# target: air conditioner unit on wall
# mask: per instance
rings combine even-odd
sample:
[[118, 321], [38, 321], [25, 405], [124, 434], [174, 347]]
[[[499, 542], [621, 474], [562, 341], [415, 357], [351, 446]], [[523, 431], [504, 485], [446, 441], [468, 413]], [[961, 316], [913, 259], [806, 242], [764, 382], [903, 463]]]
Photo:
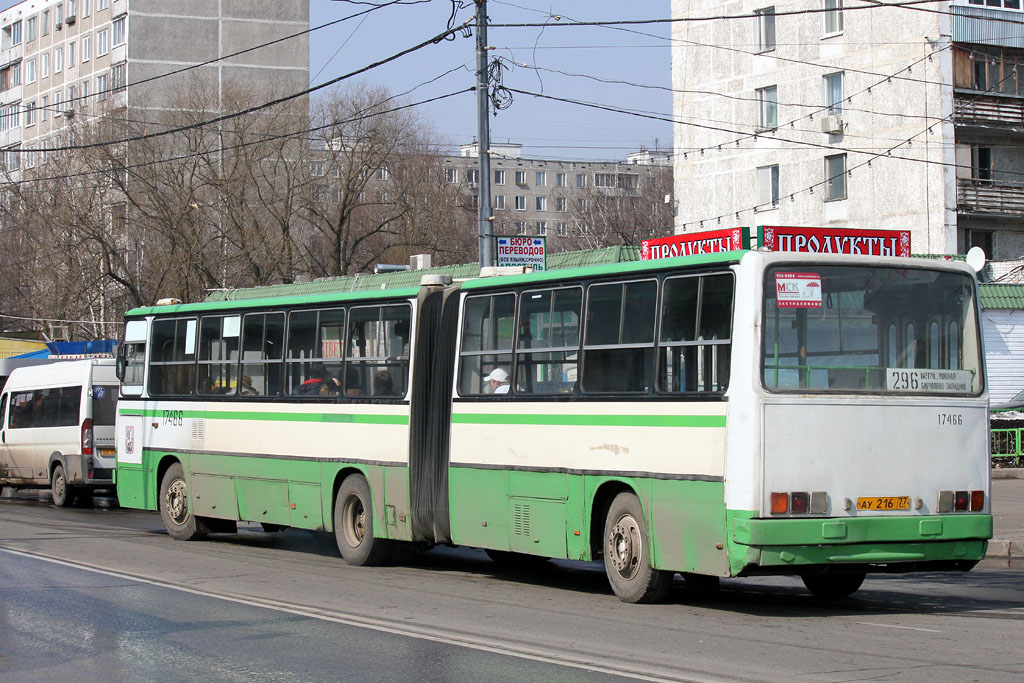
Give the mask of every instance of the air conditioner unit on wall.
[[76, 20], [76, 16], [73, 14], [69, 14], [65, 19], [65, 23], [70, 26], [74, 24]]
[[821, 117], [821, 131], [824, 133], [839, 134], [843, 133], [844, 127], [844, 121], [838, 116], [832, 115]]

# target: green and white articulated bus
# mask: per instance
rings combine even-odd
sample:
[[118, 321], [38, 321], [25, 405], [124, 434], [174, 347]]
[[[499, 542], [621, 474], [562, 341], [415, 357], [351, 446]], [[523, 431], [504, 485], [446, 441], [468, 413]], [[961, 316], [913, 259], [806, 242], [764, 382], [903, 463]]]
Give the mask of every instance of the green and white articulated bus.
[[867, 573], [971, 569], [984, 555], [992, 530], [986, 394], [975, 275], [965, 264], [918, 259], [742, 251], [449, 282], [434, 275], [417, 288], [154, 306], [128, 312], [119, 362], [122, 383], [117, 422], [117, 488], [121, 505], [159, 511], [171, 537], [184, 540], [235, 529], [238, 520], [333, 532], [343, 558], [357, 566], [383, 563], [398, 543], [484, 547], [497, 562], [547, 557], [603, 561], [614, 593], [627, 602], [654, 601], [664, 596], [676, 572], [704, 586], [718, 578], [778, 573], [799, 576], [815, 595], [843, 596], [858, 589]]

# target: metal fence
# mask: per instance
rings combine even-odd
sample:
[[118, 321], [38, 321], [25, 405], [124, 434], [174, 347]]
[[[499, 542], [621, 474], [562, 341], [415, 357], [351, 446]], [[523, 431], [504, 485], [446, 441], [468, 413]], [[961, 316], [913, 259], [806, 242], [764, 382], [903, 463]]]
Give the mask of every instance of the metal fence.
[[992, 428], [990, 431], [991, 446], [990, 446], [992, 458], [1012, 458], [1012, 466], [1019, 466], [1024, 455], [1022, 452], [1022, 428], [1008, 428], [1000, 429]]

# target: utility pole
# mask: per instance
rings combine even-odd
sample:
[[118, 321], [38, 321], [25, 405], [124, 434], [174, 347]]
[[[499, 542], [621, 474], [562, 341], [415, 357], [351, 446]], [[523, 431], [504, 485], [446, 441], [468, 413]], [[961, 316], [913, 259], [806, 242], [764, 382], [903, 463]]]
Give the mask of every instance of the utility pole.
[[486, 0], [475, 0], [477, 8], [476, 24], [477, 77], [478, 136], [479, 200], [478, 213], [479, 261], [481, 268], [493, 265], [493, 220], [490, 189], [489, 126], [488, 110], [489, 94]]

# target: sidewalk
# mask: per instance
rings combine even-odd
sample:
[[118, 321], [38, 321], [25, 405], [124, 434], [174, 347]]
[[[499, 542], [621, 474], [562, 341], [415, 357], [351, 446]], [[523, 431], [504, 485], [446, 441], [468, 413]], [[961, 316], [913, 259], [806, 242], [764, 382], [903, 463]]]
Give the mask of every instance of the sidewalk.
[[1024, 469], [993, 469], [992, 474], [992, 493], [991, 500], [994, 519], [994, 535], [989, 544], [986, 558], [982, 561], [981, 566], [1024, 568]]

